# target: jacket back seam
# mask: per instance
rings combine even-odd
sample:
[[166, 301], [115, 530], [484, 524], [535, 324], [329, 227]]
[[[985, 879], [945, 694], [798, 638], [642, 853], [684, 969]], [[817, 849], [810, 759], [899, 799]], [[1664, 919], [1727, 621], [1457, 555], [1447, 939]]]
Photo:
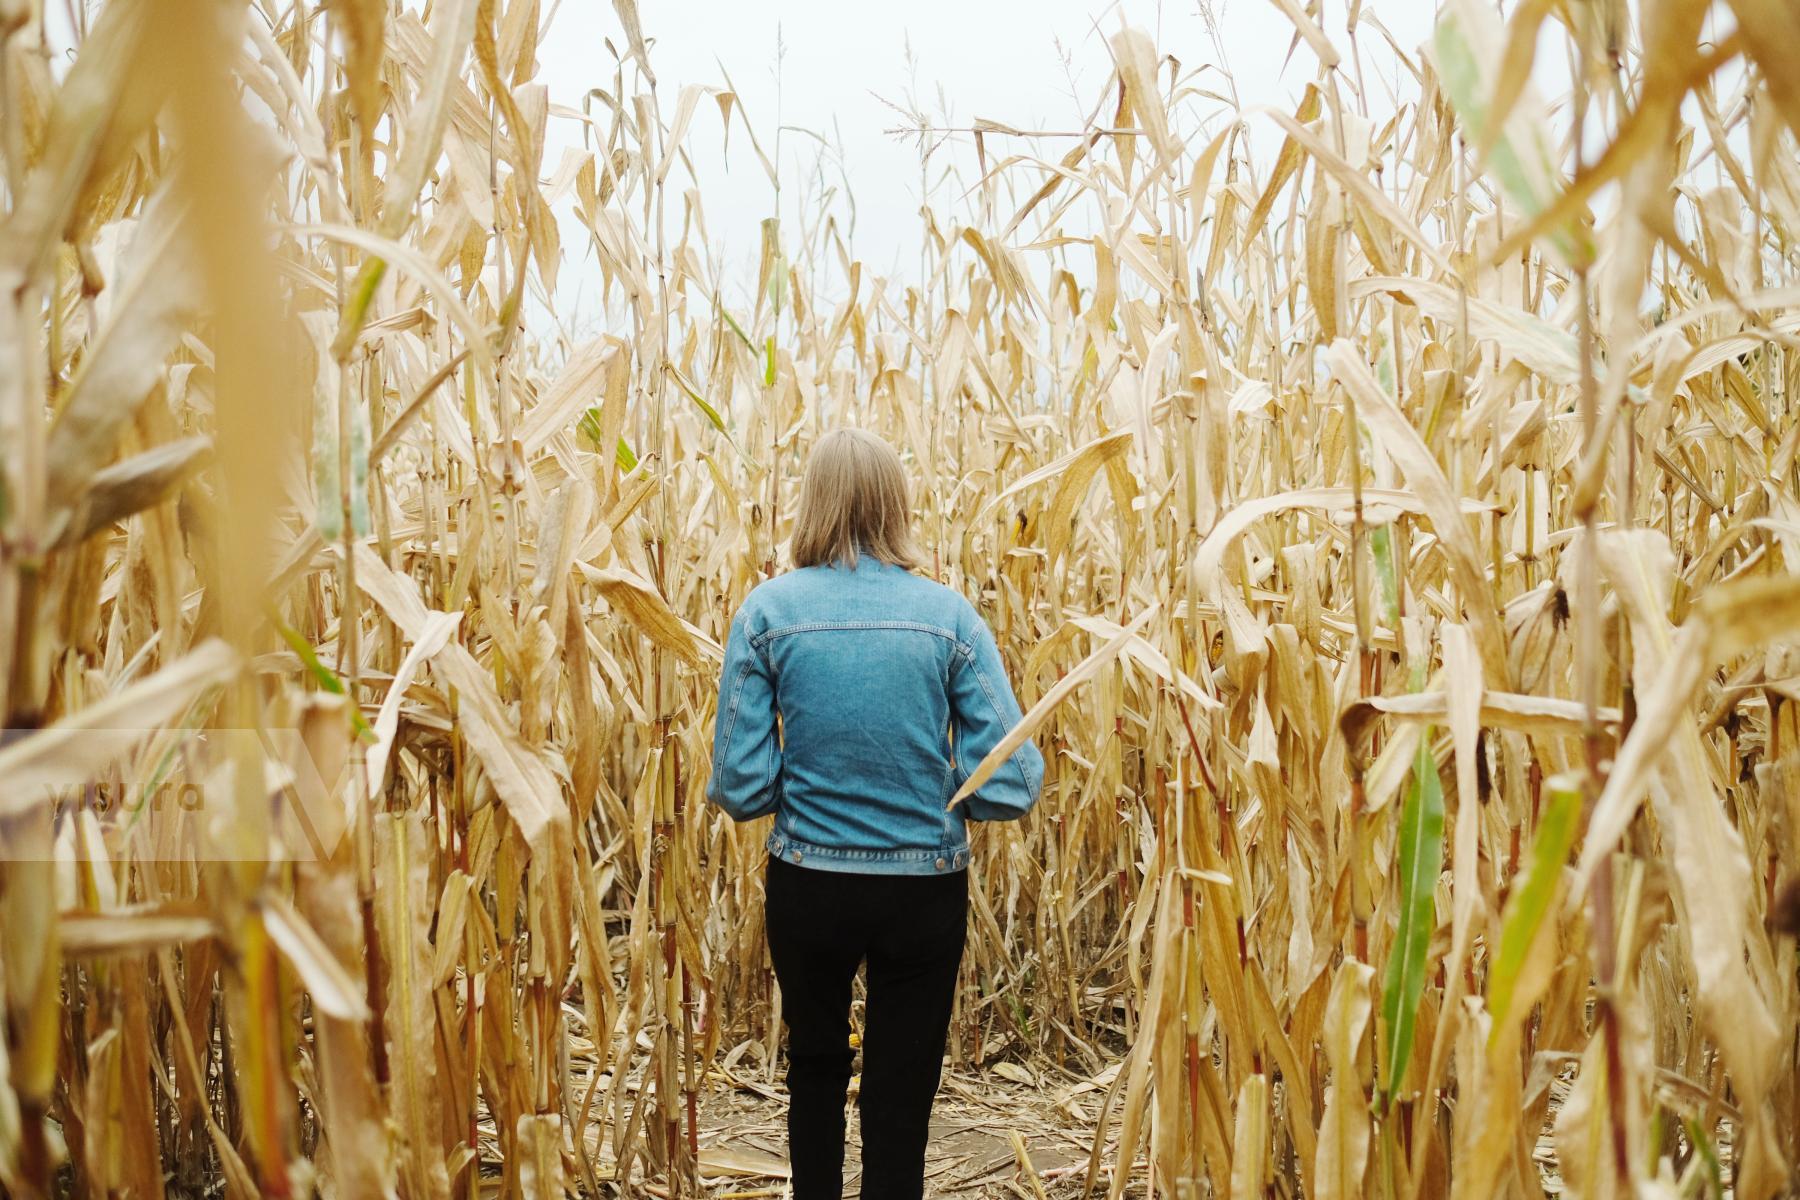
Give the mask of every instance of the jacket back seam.
[[830, 632], [864, 630], [895, 630], [925, 633], [950, 642], [958, 648], [962, 648], [960, 640], [952, 632], [940, 627], [918, 622], [896, 621], [829, 621], [825, 622], [812, 622], [769, 629], [750, 636], [751, 644], [760, 650], [778, 638], [811, 632]]

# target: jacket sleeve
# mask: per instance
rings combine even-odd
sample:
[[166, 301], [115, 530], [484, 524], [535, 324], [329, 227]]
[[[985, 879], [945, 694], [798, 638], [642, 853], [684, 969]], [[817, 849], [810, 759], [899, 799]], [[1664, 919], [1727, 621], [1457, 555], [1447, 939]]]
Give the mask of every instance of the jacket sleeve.
[[[986, 624], [971, 608], [965, 617], [967, 623], [950, 679], [955, 753], [959, 786], [1023, 717], [1008, 680], [993, 636]], [[1041, 788], [1044, 764], [1041, 753], [1028, 738], [964, 804], [967, 818], [980, 821], [1014, 820], [1024, 815], [1035, 804]]]
[[747, 614], [742, 608], [732, 622], [727, 641], [716, 716], [711, 776], [706, 797], [738, 821], [748, 821], [774, 811], [781, 797], [781, 757], [773, 679], [762, 656], [750, 640]]

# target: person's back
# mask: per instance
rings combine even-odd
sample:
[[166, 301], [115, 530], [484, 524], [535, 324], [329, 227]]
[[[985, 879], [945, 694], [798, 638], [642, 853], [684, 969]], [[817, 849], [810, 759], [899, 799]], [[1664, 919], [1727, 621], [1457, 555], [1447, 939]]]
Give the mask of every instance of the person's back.
[[[949, 801], [975, 764], [1019, 717], [985, 625], [965, 598], [948, 588], [862, 553], [855, 564], [814, 565], [774, 578], [755, 589], [740, 610], [733, 633], [751, 654], [726, 670], [720, 692], [723, 759], [715, 759], [713, 797], [740, 819], [776, 810], [769, 850], [789, 862], [870, 873], [960, 870], [968, 864], [963, 808], [949, 809]], [[1006, 819], [1028, 810], [1041, 780], [1041, 760], [1028, 745], [966, 805], [973, 819]], [[777, 695], [784, 742], [777, 753], [766, 737], [746, 738], [744, 696], [766, 685]]]
[[966, 778], [1021, 718], [990, 630], [962, 595], [916, 574], [903, 471], [893, 450], [872, 434], [846, 428], [822, 437], [807, 467], [791, 550], [797, 569], [757, 586], [733, 618], [721, 678], [708, 798], [740, 821], [774, 813], [766, 887], [767, 940], [788, 1033], [789, 1138], [794, 1200], [836, 1200], [842, 1193], [845, 1102], [852, 1058], [847, 1035], [852, 981], [866, 959], [868, 986], [862, 1090], [863, 1200], [914, 1200], [922, 1194], [925, 1144], [966, 934], [969, 850], [965, 821], [1019, 818], [1036, 802], [1044, 766], [1038, 750], [1026, 740], [962, 806], [949, 803]]

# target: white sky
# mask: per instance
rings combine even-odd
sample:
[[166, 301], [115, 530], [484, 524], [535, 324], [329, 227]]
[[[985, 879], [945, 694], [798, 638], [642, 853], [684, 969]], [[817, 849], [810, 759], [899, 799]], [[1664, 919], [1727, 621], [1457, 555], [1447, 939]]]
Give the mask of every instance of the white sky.
[[[1224, 92], [1227, 67], [1246, 111], [1264, 105], [1292, 110], [1318, 63], [1304, 42], [1288, 56], [1294, 28], [1269, 0], [637, 0], [665, 119], [672, 119], [683, 86], [724, 87], [727, 72], [763, 148], [780, 162], [783, 243], [815, 245], [820, 145], [805, 129], [829, 139], [825, 186], [839, 188], [834, 210], [844, 233], [852, 216], [844, 185], [854, 201], [852, 255], [865, 263], [865, 274], [914, 280], [922, 238], [919, 141], [889, 133], [907, 119], [887, 103], [926, 112], [936, 125], [968, 126], [978, 116], [1023, 130], [1080, 130], [1102, 95], [1112, 67], [1106, 39], [1126, 23], [1150, 32], [1160, 55], [1173, 55], [1191, 84]], [[755, 283], [762, 222], [774, 209], [774, 192], [736, 117], [727, 147], [717, 104], [703, 98], [683, 143], [698, 175], [708, 236], [707, 259], [720, 265], [727, 299], [741, 300]], [[605, 40], [624, 51], [627, 43], [612, 0], [543, 0], [549, 24], [539, 44], [537, 81], [548, 85], [552, 102], [578, 109], [589, 88], [611, 88], [616, 64]], [[1392, 95], [1417, 96], [1372, 17], [1417, 61], [1435, 16], [1438, 0], [1365, 0], [1356, 43], [1370, 114], [1382, 119], [1392, 111]], [[586, 327], [603, 318], [595, 306], [598, 271], [570, 200], [559, 202], [565, 257], [555, 304], [562, 324]], [[956, 199], [978, 173], [972, 138], [955, 134], [934, 150], [928, 174], [933, 205], [968, 218]], [[97, 10], [99, 0], [46, 0], [46, 18], [56, 69], [65, 69], [74, 5]], [[1013, 153], [1060, 159], [1073, 141], [992, 136], [985, 142], [990, 161]], [[552, 116], [543, 167], [547, 176], [582, 138], [579, 122]], [[1249, 123], [1259, 172], [1271, 165], [1281, 137], [1267, 117], [1251, 113]], [[1341, 51], [1352, 50], [1342, 23], [1353, 0], [1322, 0], [1324, 29]], [[1201, 101], [1182, 134], [1210, 133], [1230, 110], [1226, 102]], [[680, 229], [679, 193], [692, 185], [677, 166], [667, 207], [671, 230]], [[1217, 23], [1223, 61], [1208, 30], [1204, 7]], [[1029, 190], [1042, 176], [1022, 168], [1017, 183]], [[1343, 79], [1353, 87], [1359, 63], [1347, 60]], [[1098, 119], [1112, 117], [1110, 95]]]
[[[1230, 69], [1242, 105], [1292, 108], [1317, 71], [1316, 57], [1303, 43], [1287, 57], [1294, 28], [1268, 0], [637, 0], [665, 118], [671, 120], [682, 88], [691, 83], [724, 90], [726, 71], [764, 150], [774, 157], [777, 126], [781, 126], [782, 230], [789, 247], [816, 218], [821, 145], [805, 129], [829, 139], [826, 186], [839, 188], [835, 211], [845, 233], [852, 214], [843, 197], [846, 183], [854, 204], [853, 254], [869, 274], [913, 279], [922, 239], [919, 142], [889, 133], [906, 119], [886, 102], [927, 113], [936, 125], [966, 126], [978, 116], [1024, 130], [1080, 130], [1112, 71], [1106, 39], [1126, 23], [1151, 33], [1159, 53], [1179, 59], [1184, 75], [1206, 66], [1196, 84], [1225, 91], [1218, 65]], [[773, 213], [774, 193], [736, 117], [727, 148], [716, 102], [704, 99], [683, 142], [696, 169], [709, 239], [707, 258], [722, 265], [728, 296], [754, 286], [763, 219]], [[549, 26], [539, 45], [537, 81], [548, 85], [552, 102], [578, 109], [589, 88], [611, 88], [616, 65], [605, 39], [623, 51], [627, 44], [612, 0], [543, 0]], [[1438, 0], [1364, 0], [1358, 39], [1371, 113], [1391, 113], [1390, 95], [1416, 96], [1411, 78], [1397, 87], [1395, 58], [1369, 17], [1373, 14], [1416, 59], [1434, 18]], [[584, 325], [596, 320], [593, 257], [567, 199], [557, 206], [564, 223], [565, 262], [555, 302], [563, 321]], [[977, 174], [972, 138], [957, 134], [934, 150], [929, 171], [934, 205], [946, 209]], [[74, 5], [97, 10], [98, 0], [47, 0], [45, 14], [57, 70], [65, 69]], [[1059, 159], [1072, 140], [994, 137], [987, 139], [989, 160], [1018, 152]], [[554, 172], [564, 149], [581, 145], [579, 122], [552, 117], [543, 171]], [[1251, 116], [1252, 145], [1262, 170], [1271, 162], [1280, 137], [1266, 117]], [[1351, 0], [1323, 0], [1325, 31], [1347, 53], [1343, 21]], [[1222, 103], [1198, 110], [1211, 131], [1229, 107]], [[1219, 29], [1222, 65], [1201, 9], [1210, 8]], [[672, 202], [690, 185], [676, 170]], [[669, 203], [669, 221], [678, 228], [679, 204]], [[1033, 188], [1039, 176], [1025, 171], [1020, 183]]]
[[[1227, 90], [1220, 66], [1229, 70], [1248, 120], [1256, 169], [1266, 173], [1280, 142], [1279, 132], [1257, 106], [1292, 108], [1318, 69], [1304, 42], [1289, 54], [1294, 29], [1270, 0], [666, 0], [637, 0], [665, 118], [671, 119], [684, 86], [724, 89], [726, 72], [765, 150], [780, 161], [783, 244], [816, 246], [821, 146], [805, 129], [827, 138], [824, 186], [838, 189], [832, 206], [842, 232], [855, 219], [850, 251], [870, 275], [914, 281], [922, 239], [919, 140], [890, 133], [907, 119], [891, 105], [927, 113], [935, 125], [966, 126], [979, 117], [1024, 130], [1079, 130], [1099, 99], [1112, 68], [1106, 39], [1126, 23], [1150, 32], [1159, 54], [1176, 57], [1188, 85]], [[736, 116], [727, 147], [716, 102], [701, 100], [684, 141], [703, 198], [708, 260], [720, 266], [727, 302], [742, 301], [756, 279], [762, 221], [774, 210], [774, 192]], [[1368, 113], [1379, 121], [1391, 113], [1393, 95], [1415, 100], [1418, 86], [1401, 69], [1378, 24], [1417, 62], [1436, 15], [1439, 0], [1362, 0], [1357, 40], [1348, 40], [1342, 22], [1355, 0], [1320, 0], [1324, 30], [1346, 58], [1340, 79], [1347, 89], [1363, 81]], [[538, 47], [538, 81], [548, 85], [552, 102], [578, 109], [590, 87], [611, 87], [616, 66], [605, 41], [627, 45], [612, 0], [543, 0], [549, 25]], [[586, 327], [603, 318], [594, 305], [598, 276], [585, 234], [567, 198], [560, 205], [565, 256], [555, 304], [562, 324]], [[936, 143], [927, 177], [933, 206], [967, 221], [959, 196], [977, 176], [973, 139], [958, 133]], [[100, 0], [45, 0], [53, 71], [66, 70], [76, 8], [99, 9]], [[1534, 75], [1547, 96], [1568, 90], [1563, 33], [1546, 21]], [[1059, 159], [1071, 139], [986, 139], [989, 162], [1013, 153]], [[1215, 130], [1231, 110], [1228, 101], [1190, 103], [1176, 131], [1191, 138]], [[547, 175], [581, 142], [579, 122], [553, 116], [543, 163]], [[667, 209], [671, 229], [680, 228], [680, 193], [692, 185], [677, 166]], [[1715, 83], [1727, 97], [1742, 85], [1743, 65], [1734, 62]], [[1043, 176], [1021, 167], [1014, 182], [1028, 190]], [[1217, 49], [1202, 10], [1210, 10], [1219, 32]]]
[[[978, 116], [1023, 129], [1077, 130], [1094, 107], [1112, 69], [1105, 40], [1125, 22], [1144, 29], [1188, 71], [1218, 60], [1197, 0], [990, 0], [640, 0], [641, 20], [666, 117], [685, 84], [723, 87], [727, 71], [763, 147], [772, 154], [777, 123], [817, 131], [842, 148], [843, 170], [855, 200], [855, 255], [876, 275], [916, 275], [921, 233], [918, 143], [886, 133], [904, 119], [881, 99], [929, 112], [938, 124], [966, 125]], [[711, 253], [741, 287], [754, 286], [761, 220], [771, 214], [773, 191], [739, 126], [725, 148], [717, 106], [709, 98], [698, 109], [685, 143], [699, 173]], [[1244, 106], [1273, 105], [1292, 110], [1318, 63], [1304, 43], [1287, 59], [1293, 28], [1269, 0], [1210, 0], [1228, 65]], [[539, 81], [548, 84], [553, 102], [576, 106], [589, 87], [611, 87], [614, 65], [603, 38], [625, 50], [623, 31], [609, 0], [563, 0], [539, 49]], [[815, 139], [789, 132], [782, 134], [783, 235], [795, 239], [802, 175], [814, 172], [820, 150]], [[1365, 4], [1415, 58], [1431, 27], [1436, 0], [1370, 0]], [[1358, 32], [1371, 112], [1388, 112], [1396, 62], [1379, 31], [1365, 22]], [[944, 183], [932, 198], [943, 206], [976, 175], [973, 141], [965, 136], [933, 155], [932, 180], [950, 159], [960, 166], [964, 184]], [[567, 320], [580, 279], [594, 275], [575, 235], [564, 241], [569, 254], [558, 304]], [[1059, 158], [1073, 143], [1066, 139], [1028, 141], [989, 137], [988, 156], [1021, 151]], [[545, 171], [553, 170], [562, 145], [579, 144], [575, 122], [553, 120]], [[1280, 140], [1266, 117], [1252, 117], [1260, 164], [1266, 169]], [[1325, 0], [1327, 31], [1342, 50], [1346, 0]], [[1222, 77], [1208, 73], [1205, 86], [1224, 88]], [[1410, 77], [1399, 94], [1417, 94]], [[578, 308], [592, 316], [591, 297]]]

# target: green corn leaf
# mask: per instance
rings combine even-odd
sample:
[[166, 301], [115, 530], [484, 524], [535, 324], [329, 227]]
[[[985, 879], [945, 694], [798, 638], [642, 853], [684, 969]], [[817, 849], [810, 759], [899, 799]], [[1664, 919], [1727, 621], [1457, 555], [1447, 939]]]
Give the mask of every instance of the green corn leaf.
[[787, 289], [787, 268], [785, 256], [778, 256], [775, 270], [771, 275], [769, 295], [774, 314], [778, 317], [784, 306]]
[[349, 491], [351, 528], [353, 535], [359, 538], [369, 536], [371, 532], [368, 479], [370, 438], [370, 420], [368, 405], [358, 397], [351, 402], [350, 456], [351, 485]]
[[775, 338], [771, 333], [766, 340], [765, 369], [765, 386], [770, 387], [774, 385], [777, 371], [776, 344]]
[[721, 415], [688, 380], [679, 369], [670, 364], [668, 369], [682, 391], [703, 413], [716, 430], [729, 436], [729, 432]]
[[[1399, 587], [1391, 527], [1382, 525], [1369, 530], [1369, 550], [1375, 564], [1375, 572], [1384, 622], [1398, 634], [1400, 626]], [[1367, 427], [1358, 421], [1360, 445], [1366, 447], [1373, 442]]]
[[[577, 434], [583, 446], [598, 453], [602, 439], [601, 410], [597, 405], [587, 409], [577, 424]], [[621, 472], [628, 473], [635, 469], [638, 463], [638, 457], [624, 437], [619, 437], [614, 448], [615, 462]]]
[[[1476, 0], [1446, 0], [1431, 37], [1432, 54], [1445, 90], [1472, 144], [1492, 144], [1486, 162], [1487, 171], [1529, 219], [1555, 203], [1567, 184], [1552, 149], [1550, 127], [1541, 103], [1528, 86], [1504, 115], [1493, 112], [1506, 42], [1504, 27], [1492, 8]], [[1593, 252], [1587, 231], [1567, 225], [1550, 233], [1548, 243], [1566, 261], [1587, 261]], [[1498, 131], [1488, 129], [1496, 114], [1504, 118]]]
[[[325, 691], [340, 696], [348, 696], [347, 690], [340, 677], [319, 659], [315, 650], [298, 631], [286, 625], [271, 608], [267, 614], [283, 639], [301, 660], [308, 672]], [[348, 706], [350, 721], [358, 736], [367, 741], [375, 740], [375, 733], [362, 715], [359, 706], [352, 701]]]
[[755, 343], [728, 311], [721, 308], [720, 313], [728, 325], [748, 350], [754, 355], [756, 351]]
[[1370, 530], [1369, 537], [1370, 550], [1376, 565], [1376, 572], [1385, 622], [1393, 629], [1398, 630], [1400, 620], [1397, 569], [1394, 557], [1391, 527], [1383, 525]]
[[597, 451], [602, 439], [601, 410], [600, 406], [590, 406], [584, 412], [577, 424], [576, 430], [582, 446]]
[[343, 517], [339, 467], [338, 416], [334, 389], [321, 387], [314, 391], [314, 410], [312, 456], [313, 478], [317, 505], [316, 524], [321, 538], [327, 543], [335, 542], [342, 537]]
[[[584, 447], [599, 453], [602, 436], [601, 411], [600, 406], [590, 406], [583, 414], [576, 426], [577, 435]], [[638, 457], [624, 437], [619, 437], [614, 448], [615, 461], [620, 472], [628, 473], [635, 469], [638, 463]]]
[[1690, 1116], [1683, 1119], [1690, 1143], [1699, 1153], [1704, 1170], [1705, 1195], [1714, 1200], [1723, 1200], [1724, 1194], [1722, 1166], [1715, 1146], [1697, 1119]]
[[1401, 893], [1399, 921], [1385, 974], [1381, 1016], [1387, 1033], [1382, 1075], [1384, 1081], [1379, 1104], [1385, 1109], [1407, 1067], [1415, 1040], [1417, 1015], [1425, 983], [1429, 941], [1436, 923], [1435, 892], [1442, 865], [1445, 809], [1436, 763], [1431, 748], [1431, 729], [1425, 729], [1402, 811], [1398, 863]]
[[[1400, 624], [1398, 573], [1394, 553], [1394, 541], [1391, 527], [1384, 525], [1370, 531], [1370, 549], [1376, 565], [1376, 573], [1385, 622], [1397, 632]], [[1377, 379], [1389, 396], [1396, 396], [1392, 351], [1386, 333], [1380, 335], [1381, 349], [1376, 362]], [[1372, 443], [1368, 430], [1358, 422], [1364, 446]], [[1422, 685], [1416, 683], [1409, 690], [1418, 691]]]
[[334, 358], [341, 363], [347, 361], [368, 318], [376, 292], [385, 274], [388, 264], [384, 258], [372, 256], [363, 262], [351, 287], [351, 293], [345, 305], [338, 334], [334, 339], [331, 351]]
[[1395, 366], [1391, 341], [1384, 329], [1377, 332], [1379, 351], [1375, 364], [1375, 371], [1379, 384], [1390, 397], [1397, 397]]
[[760, 469], [759, 464], [744, 451], [728, 429], [722, 416], [712, 404], [693, 386], [682, 372], [671, 364], [668, 369], [680, 388], [702, 412], [714, 428], [723, 435], [742, 460], [753, 469]]
[[1549, 782], [1549, 800], [1542, 814], [1524, 880], [1514, 886], [1503, 911], [1500, 943], [1488, 976], [1487, 1007], [1492, 1019], [1490, 1045], [1498, 1039], [1510, 1018], [1514, 993], [1533, 944], [1538, 937], [1558, 889], [1561, 874], [1577, 835], [1581, 802], [1579, 789], [1573, 777], [1563, 776]]

